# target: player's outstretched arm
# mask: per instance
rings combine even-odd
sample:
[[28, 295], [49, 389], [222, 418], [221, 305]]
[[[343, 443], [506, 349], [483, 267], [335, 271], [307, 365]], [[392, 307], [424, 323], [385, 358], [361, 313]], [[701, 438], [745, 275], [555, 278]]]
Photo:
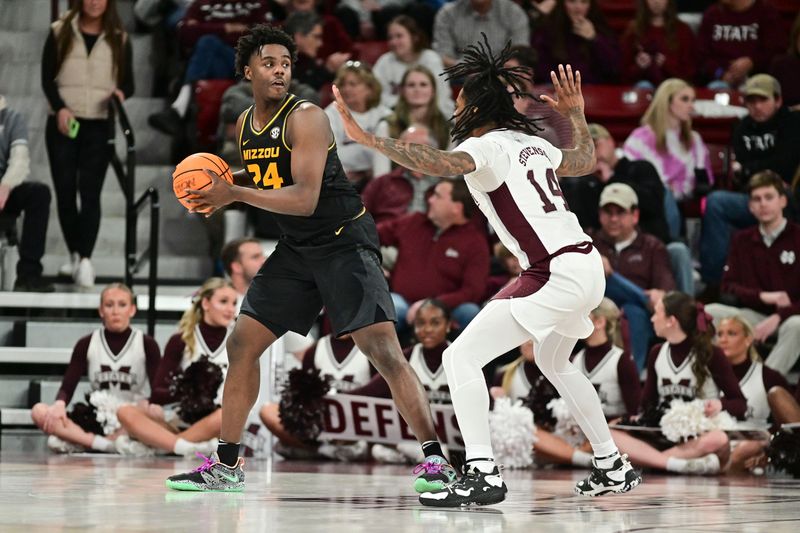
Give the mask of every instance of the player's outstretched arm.
[[547, 103], [552, 108], [570, 120], [575, 148], [571, 149], [562, 149], [562, 161], [556, 172], [560, 176], [583, 176], [594, 171], [596, 163], [594, 144], [590, 134], [584, 113], [584, 101], [581, 90], [581, 78], [579, 70], [573, 74], [571, 65], [559, 65], [559, 75], [551, 71], [551, 79], [556, 93], [557, 101], [547, 95], [542, 95], [541, 99]]
[[466, 174], [475, 170], [475, 164], [471, 156], [464, 152], [457, 151], [453, 152], [435, 149], [426, 145], [406, 142], [391, 138], [378, 137], [364, 130], [358, 125], [341, 96], [337, 88], [333, 85], [333, 92], [336, 103], [336, 107], [342, 118], [346, 134], [355, 142], [376, 150], [380, 152], [396, 163], [411, 170], [432, 176], [448, 177]]

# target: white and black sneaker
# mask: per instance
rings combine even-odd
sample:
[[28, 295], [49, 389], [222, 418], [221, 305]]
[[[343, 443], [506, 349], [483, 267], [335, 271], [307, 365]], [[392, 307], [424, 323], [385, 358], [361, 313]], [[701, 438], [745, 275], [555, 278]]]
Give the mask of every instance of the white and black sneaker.
[[458, 507], [474, 505], [489, 505], [499, 503], [505, 499], [507, 488], [496, 465], [490, 474], [483, 472], [472, 466], [467, 465], [466, 470], [462, 478], [447, 485], [440, 490], [422, 493], [419, 497], [419, 502], [426, 506], [439, 507]]
[[[624, 493], [631, 490], [642, 482], [641, 474], [635, 471], [625, 455], [613, 454], [617, 457], [609, 468], [598, 467], [597, 458], [592, 459], [592, 470], [587, 478], [579, 482], [575, 487], [575, 492], [581, 495], [593, 497], [611, 493]], [[598, 458], [610, 460], [613, 456]]]

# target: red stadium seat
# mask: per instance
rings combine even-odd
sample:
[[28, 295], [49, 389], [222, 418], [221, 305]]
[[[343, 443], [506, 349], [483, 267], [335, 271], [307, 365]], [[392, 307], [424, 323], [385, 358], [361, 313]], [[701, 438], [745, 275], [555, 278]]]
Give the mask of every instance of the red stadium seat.
[[622, 35], [625, 31], [632, 20], [634, 20], [636, 9], [636, 0], [599, 0], [598, 4], [603, 14], [611, 29], [615, 31], [617, 35]]
[[354, 57], [361, 61], [367, 62], [370, 66], [374, 65], [378, 58], [389, 50], [388, 43], [385, 41], [358, 41], [353, 43]]
[[652, 92], [643, 90], [634, 90], [629, 87], [604, 85], [583, 85], [582, 88], [585, 101], [585, 111], [588, 121], [599, 123], [608, 129], [614, 139], [619, 143], [623, 142], [634, 128], [640, 126], [640, 121], [652, 98]]
[[231, 79], [211, 79], [209, 80], [200, 80], [195, 84], [194, 93], [197, 110], [196, 122], [197, 140], [202, 147], [209, 148], [213, 147], [217, 140], [217, 134], [219, 122], [219, 114], [223, 93], [236, 82]]

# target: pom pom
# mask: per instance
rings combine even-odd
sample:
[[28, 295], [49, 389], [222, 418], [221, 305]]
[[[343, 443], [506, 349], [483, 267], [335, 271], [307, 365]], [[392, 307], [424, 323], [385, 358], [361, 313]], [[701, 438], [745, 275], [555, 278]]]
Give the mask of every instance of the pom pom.
[[288, 374], [279, 405], [279, 415], [285, 430], [303, 442], [309, 444], [317, 444], [317, 438], [324, 427], [324, 412], [325, 404], [322, 398], [330, 391], [330, 376], [322, 376], [319, 369], [293, 369]]
[[553, 434], [562, 438], [572, 446], [577, 447], [584, 443], [586, 439], [579, 426], [574, 418], [565, 401], [561, 398], [553, 398], [547, 405], [556, 421], [553, 430]]
[[650, 404], [646, 406], [641, 414], [637, 417], [631, 417], [627, 416], [622, 419], [621, 424], [624, 425], [654, 428], [660, 427], [660, 421], [669, 408], [669, 402], [663, 401], [656, 405]]
[[90, 401], [90, 393], [86, 392], [86, 403], [76, 403], [72, 406], [72, 410], [68, 413], [68, 417], [86, 432], [98, 435], [104, 435], [103, 426], [98, 422], [96, 408]]
[[495, 401], [494, 408], [489, 415], [489, 424], [492, 444], [496, 462], [510, 468], [528, 468], [533, 462], [533, 446], [535, 442], [535, 430], [533, 413], [519, 401], [512, 404], [509, 398], [501, 398]]
[[705, 400], [698, 399], [688, 402], [677, 399], [671, 402], [670, 407], [661, 419], [660, 424], [663, 435], [672, 442], [681, 442], [700, 435], [709, 431], [719, 429], [733, 429], [736, 421], [727, 413], [723, 411], [710, 418], [705, 416], [704, 412]]
[[532, 411], [537, 426], [547, 431], [553, 432], [556, 423], [556, 419], [553, 415], [548, 405], [552, 399], [560, 397], [555, 388], [544, 376], [539, 376], [534, 382], [528, 395], [523, 401], [523, 405]]
[[120, 406], [130, 403], [121, 400], [121, 399], [105, 390], [98, 390], [91, 393], [88, 398], [89, 402], [95, 409], [97, 421], [104, 431], [100, 434], [109, 435], [120, 429], [121, 425], [118, 420], [116, 414]]
[[219, 390], [223, 380], [223, 374], [221, 368], [204, 355], [181, 372], [176, 373], [172, 375], [170, 386], [170, 392], [179, 404], [177, 410], [181, 419], [188, 424], [193, 424], [217, 409], [219, 405], [216, 401]]
[[776, 432], [772, 437], [766, 452], [770, 462], [776, 470], [784, 471], [796, 478], [800, 478], [800, 434], [786, 431], [782, 429]]

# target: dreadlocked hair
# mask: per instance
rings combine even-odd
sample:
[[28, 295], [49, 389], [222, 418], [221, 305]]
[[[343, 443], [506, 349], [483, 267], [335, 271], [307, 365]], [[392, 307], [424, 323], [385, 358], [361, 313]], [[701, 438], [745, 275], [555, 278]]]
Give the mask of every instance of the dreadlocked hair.
[[238, 76], [244, 78], [244, 69], [248, 64], [253, 54], [260, 53], [261, 48], [266, 45], [274, 44], [284, 46], [288, 51], [293, 65], [297, 59], [297, 48], [295, 43], [289, 35], [279, 28], [265, 24], [259, 24], [252, 27], [248, 32], [238, 39], [236, 47], [235, 67], [235, 71]]
[[499, 128], [522, 131], [532, 136], [543, 130], [536, 125], [540, 119], [529, 118], [517, 111], [514, 107], [512, 98], [528, 97], [535, 98], [525, 90], [525, 81], [531, 81], [531, 71], [523, 66], [507, 67], [503, 66], [512, 54], [510, 40], [495, 58], [485, 33], [481, 32], [483, 42], [468, 46], [461, 62], [445, 70], [446, 80], [465, 79], [462, 89], [462, 96], [465, 105], [461, 112], [453, 117], [455, 122], [451, 134], [454, 141], [461, 142], [470, 136], [473, 130], [492, 124]]

